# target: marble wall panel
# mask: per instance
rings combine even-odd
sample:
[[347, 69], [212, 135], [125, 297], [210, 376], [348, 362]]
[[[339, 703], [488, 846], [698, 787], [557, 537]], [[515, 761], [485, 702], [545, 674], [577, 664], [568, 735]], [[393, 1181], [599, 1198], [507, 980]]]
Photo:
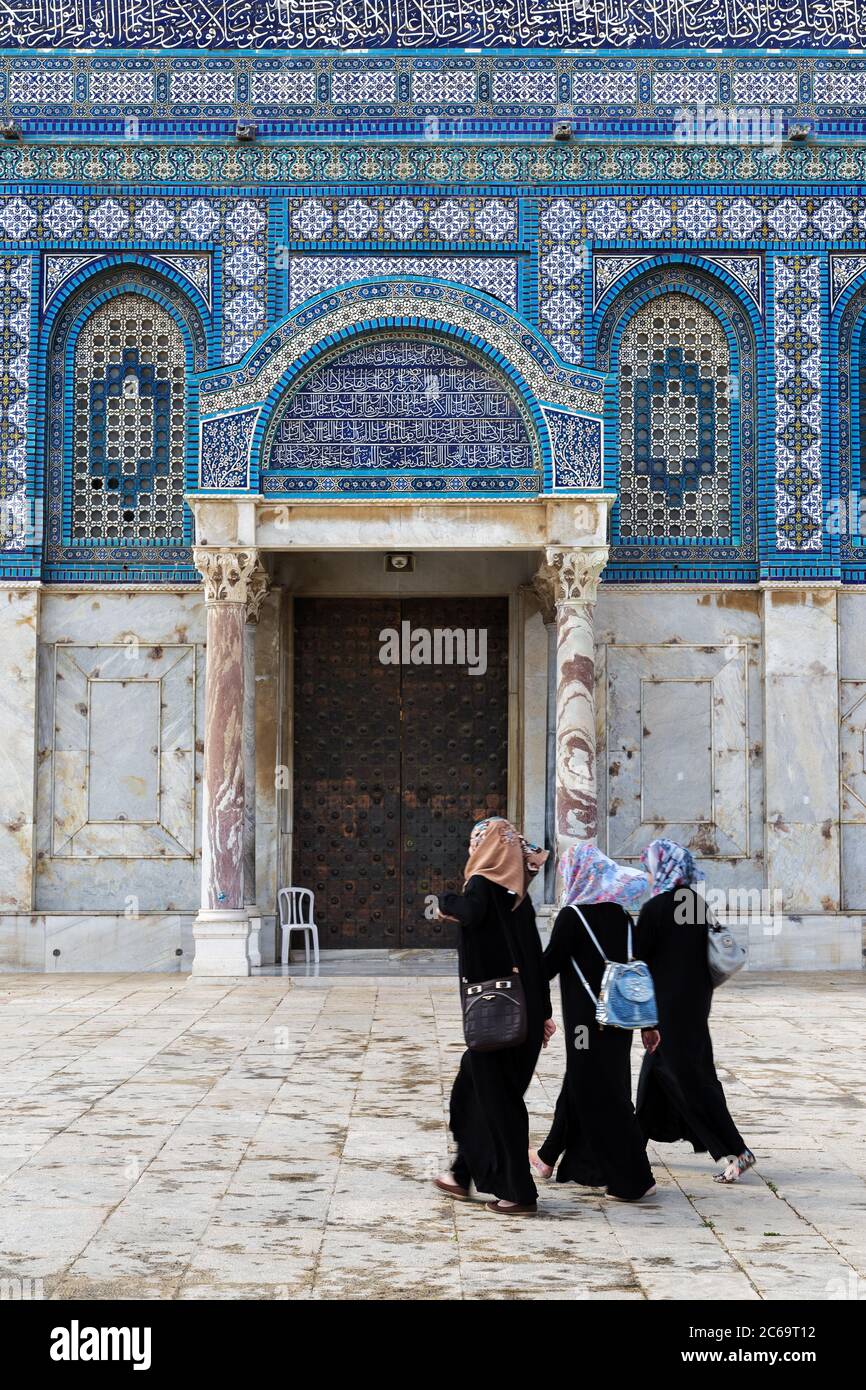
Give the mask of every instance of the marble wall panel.
[[667, 834], [691, 844], [703, 862], [711, 887], [760, 887], [763, 882], [763, 756], [760, 594], [746, 591], [642, 591], [601, 585], [595, 616], [599, 752], [600, 843], [616, 856], [631, 861], [654, 835]]
[[844, 909], [866, 911], [866, 593], [841, 593], [838, 598], [839, 635], [841, 803], [840, 810], [842, 905]]
[[0, 647], [3, 653], [4, 685], [4, 747], [0, 767], [0, 910], [29, 910], [31, 906], [34, 850], [34, 815], [37, 642], [39, 594], [36, 589], [3, 588], [0, 592]]
[[781, 893], [784, 908], [791, 912], [832, 912], [840, 909], [839, 780], [839, 694], [836, 593], [829, 589], [798, 588], [766, 590], [764, 597], [767, 856], [768, 887]]
[[197, 788], [201, 774], [205, 627], [203, 598], [197, 589], [184, 592], [52, 592], [45, 595], [40, 623], [36, 906], [46, 911], [74, 914], [117, 908], [122, 914], [173, 913], [196, 910], [200, 889], [200, 842]]

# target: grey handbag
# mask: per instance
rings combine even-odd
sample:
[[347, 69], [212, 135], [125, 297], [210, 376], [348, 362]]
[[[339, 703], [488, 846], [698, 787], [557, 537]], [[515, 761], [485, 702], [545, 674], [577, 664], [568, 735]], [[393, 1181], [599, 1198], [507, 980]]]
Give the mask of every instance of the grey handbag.
[[727, 929], [717, 924], [712, 918], [708, 918], [707, 947], [707, 958], [710, 975], [714, 988], [724, 983], [746, 965], [747, 955], [745, 948], [738, 944], [732, 933]]

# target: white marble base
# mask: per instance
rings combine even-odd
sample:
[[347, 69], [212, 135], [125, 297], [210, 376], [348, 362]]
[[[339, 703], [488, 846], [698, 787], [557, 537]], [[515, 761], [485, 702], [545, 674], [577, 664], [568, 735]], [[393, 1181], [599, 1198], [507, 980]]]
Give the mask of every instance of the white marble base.
[[866, 921], [861, 914], [801, 915], [784, 914], [775, 918], [727, 919], [721, 914], [718, 921], [725, 922], [748, 952], [747, 970], [774, 971], [863, 970], [864, 925]]
[[75, 914], [49, 913], [0, 915], [0, 972], [34, 971], [51, 973], [135, 971], [145, 973], [176, 973], [190, 970], [193, 954], [192, 917], [174, 913], [147, 913], [132, 917], [119, 913], [84, 912]]
[[236, 910], [202, 909], [195, 919], [193, 930], [196, 949], [191, 972], [195, 976], [247, 977], [250, 973], [249, 939], [250, 933], [250, 919], [245, 909]]

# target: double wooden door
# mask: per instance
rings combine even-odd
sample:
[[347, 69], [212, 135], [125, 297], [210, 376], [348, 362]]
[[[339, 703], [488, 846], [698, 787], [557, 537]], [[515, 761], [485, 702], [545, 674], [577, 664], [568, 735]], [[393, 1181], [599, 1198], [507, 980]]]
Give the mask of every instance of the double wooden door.
[[[299, 599], [295, 599], [294, 670], [293, 883], [314, 889], [322, 947], [420, 947], [453, 945], [454, 929], [430, 919], [429, 899], [448, 888], [460, 888], [470, 826], [485, 815], [506, 815], [508, 732], [508, 599]], [[429, 633], [434, 656], [436, 631], [485, 633], [486, 669], [481, 674], [478, 645], [473, 650], [475, 675], [468, 664], [395, 664], [392, 632], [409, 652], [419, 634]]]

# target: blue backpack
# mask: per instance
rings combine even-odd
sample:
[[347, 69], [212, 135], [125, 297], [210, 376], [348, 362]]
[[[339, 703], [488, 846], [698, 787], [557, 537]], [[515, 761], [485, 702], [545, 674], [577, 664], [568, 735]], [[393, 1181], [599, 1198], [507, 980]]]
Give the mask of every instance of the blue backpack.
[[656, 1028], [658, 1020], [654, 984], [648, 967], [645, 962], [632, 958], [632, 920], [628, 917], [627, 963], [608, 960], [579, 907], [572, 905], [604, 961], [604, 969], [599, 997], [595, 995], [573, 957], [572, 963], [585, 989], [595, 1006], [595, 1017], [600, 1026], [631, 1030]]

